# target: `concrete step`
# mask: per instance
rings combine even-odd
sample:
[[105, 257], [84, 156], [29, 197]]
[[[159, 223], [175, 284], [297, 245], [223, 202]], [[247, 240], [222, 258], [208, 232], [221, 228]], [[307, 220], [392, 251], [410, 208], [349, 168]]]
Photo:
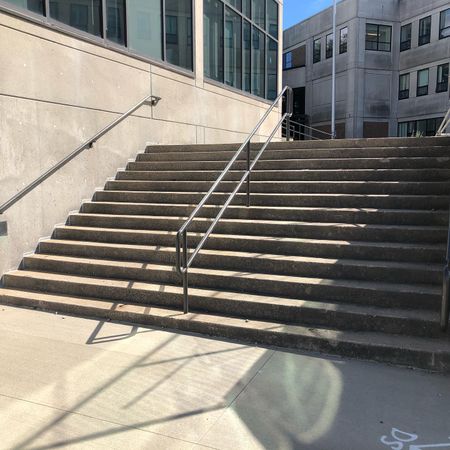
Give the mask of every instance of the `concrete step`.
[[[403, 283], [417, 283], [441, 285], [442, 279], [442, 265], [399, 262], [321, 258], [303, 256], [254, 253], [239, 251], [207, 250], [203, 249], [198, 255], [193, 267], [204, 268], [243, 271], [292, 276], [351, 279], [358, 280]], [[111, 244], [83, 241], [68, 241], [52, 239], [40, 241], [38, 249], [40, 254], [127, 261], [170, 265], [174, 266], [176, 259], [175, 247], [126, 245], [120, 244]]]
[[[282, 221], [233, 219], [222, 219], [215, 227], [215, 234], [232, 234], [243, 235], [288, 237], [318, 239], [350, 240], [357, 241], [433, 243], [445, 243], [447, 238], [447, 226], [410, 226], [370, 224], [336, 223]], [[74, 213], [69, 215], [68, 224], [76, 226], [149, 230], [178, 231], [188, 217], [155, 216], [119, 215]], [[195, 218], [190, 227], [190, 232], [204, 232], [209, 228], [212, 218]]]
[[[261, 252], [282, 255], [356, 259], [401, 262], [436, 263], [442, 266], [444, 262], [446, 249], [445, 243], [441, 245], [382, 242], [370, 242], [323, 240], [261, 236], [216, 234], [212, 233], [203, 248], [217, 250], [232, 251]], [[56, 226], [53, 235], [54, 239], [61, 240], [87, 241], [92, 242], [144, 246], [174, 246], [176, 231], [118, 229], [89, 227], [65, 226]], [[198, 244], [202, 235], [198, 233], [189, 233], [189, 244], [193, 246]]]
[[[438, 310], [441, 302], [441, 288], [430, 285], [371, 282], [352, 280], [330, 279], [231, 271], [200, 268], [190, 268], [189, 273], [190, 286], [194, 287], [218, 290], [227, 290], [249, 294], [269, 296], [279, 296], [302, 300], [323, 300], [383, 307], [414, 308], [421, 309]], [[83, 258], [64, 256], [34, 254], [24, 257], [22, 264], [23, 269], [34, 272], [47, 272], [98, 278], [127, 280], [131, 283], [135, 281], [163, 284], [180, 285], [180, 276], [175, 271], [172, 265], [168, 265]], [[100, 292], [86, 294], [95, 297], [104, 297]], [[8, 281], [3, 280], [6, 287], [11, 286]], [[108, 293], [109, 298], [121, 298]], [[28, 285], [29, 289], [36, 290]], [[79, 293], [76, 295], [87, 295]]]
[[[256, 220], [308, 221], [317, 222], [361, 223], [382, 224], [411, 225], [438, 225], [446, 226], [448, 222], [448, 211], [393, 210], [344, 208], [318, 208], [296, 207], [262, 207], [230, 206], [222, 217], [235, 219]], [[87, 201], [82, 204], [80, 211], [84, 213], [126, 215], [145, 215], [168, 216], [188, 216], [194, 208], [195, 204], [165, 204], [157, 203], [153, 204], [113, 202], [97, 202]], [[205, 205], [199, 213], [199, 217], [215, 218], [221, 209], [219, 205]]]
[[[317, 170], [305, 169], [303, 170], [285, 170], [281, 171], [271, 170], [260, 170], [252, 171], [251, 178], [256, 181], [437, 181], [450, 179], [450, 169], [353, 169], [349, 170], [341, 169]], [[180, 181], [215, 181], [221, 173], [221, 171], [192, 170], [166, 171], [144, 171], [118, 170], [116, 177], [117, 180]], [[239, 181], [243, 175], [243, 171], [234, 171], [229, 172], [225, 179]]]
[[[450, 182], [372, 182], [356, 181], [334, 182], [323, 181], [319, 182], [285, 181], [270, 182], [258, 181], [252, 181], [250, 190], [254, 193], [314, 193], [381, 194], [434, 195], [446, 195], [450, 193]], [[142, 181], [120, 180], [111, 180], [106, 183], [106, 190], [157, 191], [172, 191], [201, 192], [208, 191], [212, 184], [211, 182], [195, 181]], [[217, 192], [232, 192], [236, 186], [236, 182], [223, 181], [217, 188]], [[242, 192], [246, 189], [243, 185]]]
[[[271, 159], [263, 155], [255, 166], [255, 170], [288, 170], [311, 169], [406, 169], [441, 168], [450, 168], [450, 157], [420, 157], [408, 158], [404, 157], [398, 158], [342, 158], [320, 159], [300, 159], [296, 158], [286, 159]], [[132, 170], [184, 170], [223, 170], [231, 158], [220, 154], [211, 153], [206, 161], [204, 155], [186, 153], [186, 159], [156, 159], [156, 155], [144, 153], [138, 155], [136, 162], [128, 162], [127, 169]], [[243, 170], [247, 168], [246, 158], [242, 157], [233, 165], [233, 170]], [[161, 154], [165, 157], [171, 154]]]
[[118, 303], [110, 301], [79, 297], [34, 293], [11, 289], [3, 289], [0, 294], [0, 301], [5, 304], [36, 308], [68, 314], [154, 326], [164, 327], [253, 343], [327, 353], [335, 355], [400, 364], [431, 370], [445, 372], [450, 371], [450, 345], [447, 339], [434, 339], [386, 334], [373, 332], [365, 332], [339, 331], [321, 327], [312, 328], [298, 325], [287, 325], [273, 321], [249, 320], [212, 314], [193, 313], [185, 315], [176, 312], [172, 309], [152, 307], [125, 302]]
[[[333, 193], [325, 194], [274, 194], [252, 193], [251, 202], [253, 206], [331, 207], [340, 208], [370, 208], [395, 209], [448, 210], [449, 200], [447, 195], [409, 195], [337, 194]], [[120, 191], [96, 190], [93, 201], [144, 203], [165, 203], [198, 204], [206, 193], [206, 191], [197, 193], [193, 192], [129, 191]], [[211, 197], [210, 204], [223, 204], [230, 194], [225, 193], [214, 193]], [[246, 204], [246, 193], [236, 194], [233, 204]]]

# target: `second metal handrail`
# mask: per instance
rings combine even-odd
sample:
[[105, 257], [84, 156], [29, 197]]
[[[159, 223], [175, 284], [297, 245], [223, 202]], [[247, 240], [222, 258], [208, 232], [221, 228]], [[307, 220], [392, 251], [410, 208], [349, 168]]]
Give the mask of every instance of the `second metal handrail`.
[[78, 147], [63, 159], [16, 194], [0, 206], [0, 214], [2, 214], [27, 194], [56, 172], [83, 151], [92, 147], [94, 143], [109, 131], [129, 116], [146, 102], [149, 102], [152, 106], [156, 106], [161, 99], [162, 98], [152, 95], [148, 95], [127, 111], [122, 114], [116, 119]]
[[[183, 288], [183, 309], [184, 313], [189, 313], [188, 280], [188, 270], [192, 263], [228, 207], [244, 183], [247, 182], [247, 194], [246, 205], [250, 207], [250, 188], [251, 172], [265, 150], [286, 118], [288, 130], [290, 127], [289, 121], [293, 111], [293, 93], [292, 88], [286, 86], [268, 109], [261, 119], [230, 161], [212, 186], [176, 234], [176, 270], [182, 276]], [[247, 151], [247, 169], [236, 187], [222, 207], [217, 215], [190, 256], [188, 253], [188, 227], [193, 221], [219, 185], [245, 148]], [[252, 163], [250, 160], [250, 147], [251, 140], [255, 135], [266, 119], [283, 97], [286, 92], [286, 110], [266, 141], [262, 146]]]
[[[333, 139], [333, 135], [330, 133], [324, 131], [299, 122], [293, 121], [291, 118], [290, 122], [291, 128], [290, 126], [290, 131], [295, 134], [302, 135], [306, 137], [310, 137], [313, 140], [319, 140], [324, 139], [326, 138], [317, 137], [313, 135], [313, 132], [319, 133], [327, 137], [328, 138]], [[302, 127], [303, 129], [307, 129], [311, 132], [308, 134], [295, 129], [295, 126]], [[286, 126], [282, 128], [286, 129]]]
[[446, 134], [446, 131], [447, 129], [450, 125], [450, 108], [449, 108], [441, 124], [436, 133], [436, 136], [441, 136]]

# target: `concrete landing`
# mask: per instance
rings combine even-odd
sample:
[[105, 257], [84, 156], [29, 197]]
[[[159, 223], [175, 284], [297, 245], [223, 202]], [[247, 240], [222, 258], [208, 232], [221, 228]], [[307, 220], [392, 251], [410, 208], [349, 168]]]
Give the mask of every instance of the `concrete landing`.
[[408, 450], [418, 450], [421, 446], [442, 444], [438, 448], [450, 448], [450, 431], [448, 415], [450, 400], [450, 377], [373, 363], [335, 359], [244, 345], [190, 335], [0, 306], [0, 449], [40, 449], [59, 448], [82, 449], [287, 449], [348, 450], [401, 448]]

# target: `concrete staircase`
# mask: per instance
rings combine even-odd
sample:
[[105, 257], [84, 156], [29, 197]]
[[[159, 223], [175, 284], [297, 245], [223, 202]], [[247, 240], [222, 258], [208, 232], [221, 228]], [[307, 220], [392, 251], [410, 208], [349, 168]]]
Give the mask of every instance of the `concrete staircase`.
[[[259, 343], [381, 361], [441, 371], [450, 371], [450, 338], [439, 330], [442, 272], [446, 247], [450, 185], [450, 138], [386, 139], [274, 143], [265, 153], [252, 177], [252, 208], [244, 206], [245, 194], [239, 194], [189, 272], [191, 313], [183, 316], [181, 279], [175, 271], [175, 233], [236, 151], [238, 145], [152, 146], [141, 153], [79, 209], [69, 215], [66, 225], [57, 226], [51, 238], [40, 241], [36, 253], [24, 257], [20, 270], [4, 274], [0, 298], [2, 303], [99, 318], [160, 326]], [[235, 184], [246, 164], [241, 159], [191, 228], [190, 245], [195, 245]]]

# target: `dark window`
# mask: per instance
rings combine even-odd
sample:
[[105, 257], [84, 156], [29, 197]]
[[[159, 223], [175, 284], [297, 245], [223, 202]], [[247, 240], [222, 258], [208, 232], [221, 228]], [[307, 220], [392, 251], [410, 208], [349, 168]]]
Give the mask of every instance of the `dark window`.
[[165, 0], [165, 22], [166, 26], [165, 47], [165, 57], [166, 61], [172, 64], [191, 70], [193, 69], [192, 29], [192, 4], [191, 0]]
[[224, 25], [223, 18], [223, 4], [218, 0], [204, 0], [204, 72], [207, 77], [217, 81], [223, 82], [224, 53], [223, 44], [223, 31]]
[[411, 48], [412, 29], [412, 25], [411, 23], [401, 27], [400, 48], [400, 52], [407, 50]]
[[339, 49], [339, 53], [342, 54], [347, 52], [348, 38], [348, 27], [347, 27], [340, 29], [340, 38]]
[[72, 1], [74, 0], [55, 0], [50, 3], [50, 16], [54, 19], [88, 33], [98, 36], [102, 36], [101, 4], [101, 0], [90, 0], [80, 3], [80, 0]]
[[444, 64], [440, 65], [437, 68], [437, 78], [436, 93], [445, 92], [448, 90], [449, 64], [449, 63]]
[[251, 27], [250, 23], [244, 20], [243, 35], [243, 90], [247, 92], [251, 92]]
[[391, 43], [392, 27], [385, 25], [369, 24], [369, 22], [366, 26], [366, 50], [382, 51], [387, 52], [391, 52]]
[[255, 27], [252, 27], [252, 47], [251, 70], [252, 74], [251, 83], [251, 93], [260, 97], [265, 97], [265, 44], [264, 33]]
[[250, 19], [251, 17], [251, 0], [242, 0], [242, 12], [246, 17]]
[[241, 16], [236, 13], [227, 7], [226, 6], [225, 19], [225, 84], [241, 89], [242, 85], [242, 50], [241, 46], [242, 38], [241, 32], [242, 24]]
[[400, 75], [399, 80], [399, 100], [405, 99], [409, 98], [410, 75], [409, 73], [405, 74]]
[[274, 100], [277, 95], [277, 75], [278, 53], [278, 43], [274, 40], [267, 36], [267, 62], [266, 66], [267, 70], [267, 98], [270, 100]]
[[35, 13], [43, 15], [44, 13], [44, 5], [45, 1], [43, 0], [6, 0], [6, 3], [7, 2], [20, 7], [26, 9]]
[[287, 52], [283, 54], [283, 70], [287, 70], [293, 68], [292, 53], [293, 52]]
[[439, 127], [442, 122], [443, 118], [435, 118], [419, 120], [402, 122], [398, 123], [398, 137], [416, 137], [431, 136], [435, 136], [437, 131]]
[[321, 58], [321, 40], [319, 39], [315, 39], [313, 45], [313, 63], [315, 63], [320, 62]]
[[267, 0], [267, 29], [268, 33], [276, 39], [278, 39], [278, 5], [276, 1], [274, 0]]
[[125, 0], [107, 0], [107, 31], [106, 33], [107, 39], [115, 42], [121, 45], [125, 45]]
[[333, 36], [334, 35], [330, 34], [326, 36], [326, 57], [327, 59], [332, 57], [333, 55]]
[[419, 21], [419, 32], [418, 45], [421, 46], [429, 43], [430, 42], [431, 32], [431, 25], [432, 21], [431, 16], [429, 16], [424, 18]]
[[265, 0], [252, 0], [252, 8], [251, 13], [252, 15], [251, 19], [259, 26], [264, 29], [265, 29]]
[[228, 3], [240, 11], [241, 11], [241, 0], [228, 0]]
[[450, 8], [446, 10], [445, 10], [440, 13], [440, 20], [439, 35], [439, 39], [443, 39], [449, 37], [450, 37]]
[[424, 69], [417, 72], [417, 97], [426, 95], [428, 94], [429, 74], [429, 69]]

